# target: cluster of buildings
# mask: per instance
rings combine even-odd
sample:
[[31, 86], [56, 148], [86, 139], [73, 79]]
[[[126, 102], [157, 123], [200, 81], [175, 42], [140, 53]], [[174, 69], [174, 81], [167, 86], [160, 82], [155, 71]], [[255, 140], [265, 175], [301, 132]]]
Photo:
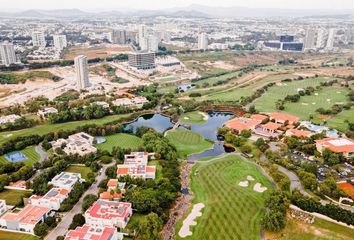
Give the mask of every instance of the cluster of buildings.
[[304, 138], [311, 137], [312, 135], [325, 132], [327, 136], [326, 138], [317, 140], [315, 142], [317, 151], [322, 153], [324, 149], [328, 149], [336, 153], [341, 153], [346, 158], [350, 158], [354, 156], [354, 141], [348, 138], [336, 136], [335, 132], [331, 131], [327, 128], [316, 128], [306, 122], [300, 122], [300, 118], [289, 114], [277, 112], [266, 114], [254, 114], [247, 117], [234, 118], [225, 123], [225, 126], [235, 133], [238, 134], [245, 130], [250, 131], [257, 136], [267, 138], [279, 138], [282, 136], [292, 136], [300, 138]]
[[145, 97], [141, 96], [136, 96], [132, 98], [127, 98], [129, 97], [115, 99], [112, 103], [115, 106], [122, 106], [130, 108], [138, 108], [138, 109], [142, 108], [144, 104], [149, 102]]
[[69, 155], [77, 154], [81, 156], [92, 153], [97, 153], [97, 149], [92, 145], [95, 143], [95, 138], [86, 133], [82, 132], [75, 134], [71, 135], [66, 139], [61, 138], [55, 141], [50, 142], [54, 150], [55, 149], [63, 149], [64, 152]]
[[46, 108], [39, 110], [37, 113], [38, 116], [43, 118], [45, 119], [46, 117], [47, 119], [50, 114], [54, 114], [58, 113], [58, 110], [56, 108], [52, 107], [46, 107]]
[[75, 184], [79, 182], [80, 184], [84, 181], [79, 173], [62, 172], [62, 173], [54, 177], [49, 183], [55, 187], [50, 190], [43, 196], [33, 195], [29, 198], [25, 200], [25, 207], [22, 209], [7, 210], [6, 201], [2, 200], [0, 202], [0, 215], [2, 215], [0, 218], [0, 227], [7, 230], [24, 232], [34, 234], [34, 229], [37, 224], [45, 221], [48, 216], [53, 216], [54, 211], [59, 210], [61, 203], [68, 197], [70, 192]]
[[117, 177], [126, 176], [130, 176], [135, 178], [151, 179], [155, 179], [156, 173], [156, 166], [149, 166], [148, 163], [149, 156], [150, 156], [154, 155], [144, 152], [132, 152], [131, 154], [127, 155], [125, 155], [124, 159], [124, 163], [122, 164], [117, 165]]
[[333, 50], [334, 46], [334, 42], [336, 34], [336, 29], [332, 28], [331, 29], [321, 28], [316, 29], [316, 28], [309, 27], [306, 31], [306, 35], [304, 44], [305, 50], [324, 50], [322, 49], [329, 50]]
[[8, 123], [13, 123], [17, 120], [21, 118], [21, 116], [14, 114], [10, 114], [12, 115], [1, 116], [0, 119], [0, 125]]
[[301, 42], [295, 42], [295, 37], [291, 35], [281, 35], [278, 41], [267, 41], [263, 42], [264, 47], [268, 49], [271, 49], [285, 51], [303, 51], [304, 47], [304, 44]]

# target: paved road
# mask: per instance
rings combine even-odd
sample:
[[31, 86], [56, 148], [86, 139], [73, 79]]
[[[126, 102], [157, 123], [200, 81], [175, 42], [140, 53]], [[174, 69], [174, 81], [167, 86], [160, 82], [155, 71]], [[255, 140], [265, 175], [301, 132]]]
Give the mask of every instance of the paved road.
[[292, 191], [296, 189], [298, 189], [302, 195], [303, 194], [305, 196], [311, 197], [311, 195], [305, 191], [305, 190], [301, 184], [301, 182], [298, 176], [294, 173], [283, 167], [279, 165], [278, 167], [279, 171], [285, 174], [289, 179], [291, 183], [290, 184], [290, 191]]
[[99, 189], [98, 185], [101, 181], [107, 177], [105, 173], [106, 169], [111, 166], [115, 164], [114, 160], [113, 163], [107, 165], [103, 165], [102, 170], [102, 172], [96, 178], [96, 182], [92, 184], [88, 190], [87, 190], [76, 204], [72, 209], [72, 210], [67, 213], [66, 214], [62, 219], [55, 229], [52, 230], [45, 238], [45, 240], [55, 240], [58, 236], [62, 236], [66, 234], [74, 216], [82, 211], [82, 206], [84, 197], [89, 194], [94, 194], [94, 195], [98, 194]]
[[35, 151], [39, 154], [40, 158], [39, 162], [41, 162], [47, 159], [48, 154], [44, 151], [42, 147], [42, 143], [41, 143], [35, 147]]

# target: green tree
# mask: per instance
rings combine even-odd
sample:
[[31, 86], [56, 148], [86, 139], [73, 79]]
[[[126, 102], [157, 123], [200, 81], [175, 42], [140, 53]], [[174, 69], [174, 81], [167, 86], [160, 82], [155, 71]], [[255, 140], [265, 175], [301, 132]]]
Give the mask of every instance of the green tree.
[[137, 238], [135, 239], [142, 240], [159, 240], [161, 239], [160, 232], [163, 226], [163, 222], [162, 221], [158, 216], [158, 215], [154, 213], [150, 213], [140, 221], [137, 227]]
[[73, 218], [71, 225], [70, 223], [69, 229], [74, 229], [78, 226], [81, 226], [85, 224], [85, 219], [83, 215], [81, 214], [76, 214]]
[[47, 234], [48, 230], [48, 225], [45, 223], [39, 223], [35, 225], [34, 230], [34, 234], [40, 237], [43, 237]]

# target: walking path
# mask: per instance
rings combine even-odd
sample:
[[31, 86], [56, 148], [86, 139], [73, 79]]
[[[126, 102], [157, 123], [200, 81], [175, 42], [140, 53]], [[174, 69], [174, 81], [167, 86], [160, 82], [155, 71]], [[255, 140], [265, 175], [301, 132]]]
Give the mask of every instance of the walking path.
[[35, 151], [39, 154], [40, 158], [39, 162], [45, 161], [46, 160], [48, 156], [47, 152], [44, 151], [42, 147], [42, 143], [41, 143], [35, 147]]
[[114, 162], [112, 163], [107, 165], [103, 165], [101, 172], [96, 178], [96, 180], [83, 195], [80, 199], [70, 211], [66, 213], [66, 214], [62, 219], [60, 223], [43, 239], [48, 240], [54, 240], [59, 236], [64, 236], [68, 230], [69, 227], [72, 222], [73, 217], [77, 214], [81, 213], [82, 212], [82, 208], [83, 200], [86, 195], [91, 194], [97, 195], [99, 190], [98, 186], [101, 181], [107, 177], [105, 173], [106, 169], [112, 166], [116, 163]]

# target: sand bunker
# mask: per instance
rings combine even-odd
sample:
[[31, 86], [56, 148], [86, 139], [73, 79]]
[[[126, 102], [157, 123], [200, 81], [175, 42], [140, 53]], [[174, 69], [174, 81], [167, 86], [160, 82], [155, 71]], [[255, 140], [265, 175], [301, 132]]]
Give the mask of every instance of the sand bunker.
[[183, 222], [183, 224], [178, 234], [182, 238], [184, 238], [193, 234], [190, 230], [190, 226], [194, 226], [198, 224], [197, 223], [196, 221], [193, 221], [198, 217], [202, 216], [202, 212], [200, 211], [206, 206], [202, 203], [199, 203], [194, 205], [192, 211], [188, 216]]
[[242, 187], [248, 187], [249, 184], [248, 181], [243, 181], [238, 184], [238, 185]]
[[201, 112], [200, 113], [202, 116], [203, 114], [203, 120], [206, 121], [209, 119], [209, 115], [207, 113]]
[[252, 176], [248, 175], [247, 178], [248, 181], [254, 181], [255, 180]]
[[318, 93], [313, 94], [316, 96], [318, 96]]
[[257, 192], [262, 193], [267, 190], [267, 187], [261, 187], [263, 186], [259, 183], [256, 183], [253, 188], [253, 190]]
[[189, 117], [184, 117], [185, 120], [189, 120]]
[[342, 92], [338, 91], [336, 92], [339, 94]]
[[327, 99], [328, 102], [332, 100], [331, 99]]
[[302, 103], [302, 105], [308, 106], [310, 104], [306, 103]]
[[313, 101], [312, 105], [316, 105], [315, 101], [314, 103]]

